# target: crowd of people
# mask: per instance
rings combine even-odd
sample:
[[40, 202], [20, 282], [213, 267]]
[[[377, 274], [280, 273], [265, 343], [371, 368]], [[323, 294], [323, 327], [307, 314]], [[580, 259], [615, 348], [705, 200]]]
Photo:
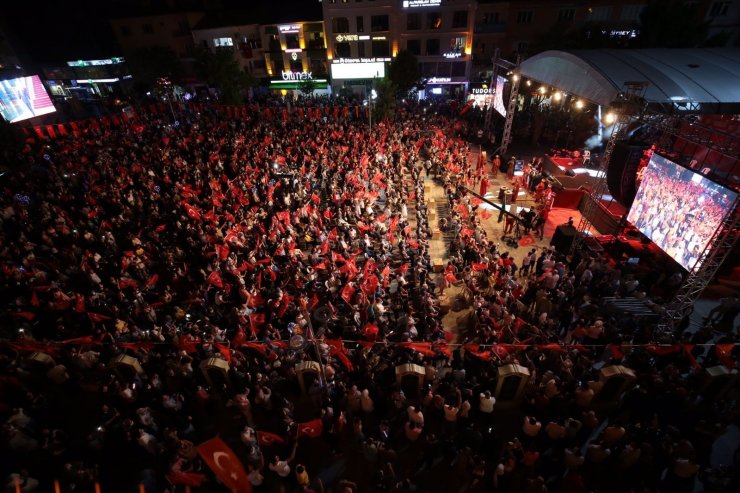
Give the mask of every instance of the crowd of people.
[[[0, 347], [0, 412], [4, 421], [2, 446], [8, 491], [51, 491], [56, 480], [61, 491], [160, 491], [226, 491], [197, 453], [197, 445], [219, 435], [241, 460], [254, 491], [298, 492], [587, 491], [692, 491], [699, 473], [710, 468], [711, 434], [738, 419], [732, 400], [702, 394], [701, 375], [682, 354], [653, 354], [637, 346], [655, 341], [654, 327], [632, 317], [607, 313], [601, 298], [665, 290], [678, 285], [670, 273], [636, 274], [630, 265], [588, 256], [564, 257], [550, 248], [532, 250], [520, 265], [481, 226], [485, 213], [460, 185], [472, 164], [453, 111], [431, 111], [412, 103], [397, 107], [394, 116], [370, 127], [361, 113], [336, 111], [344, 101], [308, 99], [290, 105], [322, 109], [310, 118], [266, 118], [258, 110], [230, 118], [216, 108], [182, 109], [175, 126], [168, 113], [140, 114], [134, 123], [28, 144], [4, 186], [0, 207], [4, 343]], [[432, 232], [425, 201], [426, 170], [435, 169], [448, 201], [453, 238], [446, 270], [435, 272], [430, 250]], [[622, 398], [603, 399], [599, 368], [616, 363], [632, 368], [637, 379]], [[496, 399], [498, 369], [512, 362], [526, 368], [530, 376], [517, 403]], [[454, 286], [473, 314], [464, 327], [444, 327], [443, 317], [450, 308], [442, 295]], [[423, 386], [415, 390], [398, 382], [395, 367], [409, 362], [424, 367]], [[313, 379], [298, 381], [297, 363], [321, 363]], [[715, 356], [697, 346], [694, 356], [709, 366]], [[699, 332], [691, 341], [697, 344], [712, 336]], [[305, 433], [300, 423], [320, 422]], [[201, 372], [203, 362], [217, 371]]]

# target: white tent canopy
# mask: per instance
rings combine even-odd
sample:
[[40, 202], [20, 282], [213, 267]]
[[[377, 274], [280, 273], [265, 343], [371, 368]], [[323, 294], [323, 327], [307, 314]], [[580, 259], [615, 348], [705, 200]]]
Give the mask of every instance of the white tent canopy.
[[740, 48], [714, 48], [710, 49], [673, 49], [545, 51], [521, 63], [521, 76], [558, 88], [603, 106], [608, 106], [625, 87], [626, 82], [648, 82], [645, 96], [648, 105], [656, 109], [672, 108], [687, 113], [718, 114], [740, 114]]

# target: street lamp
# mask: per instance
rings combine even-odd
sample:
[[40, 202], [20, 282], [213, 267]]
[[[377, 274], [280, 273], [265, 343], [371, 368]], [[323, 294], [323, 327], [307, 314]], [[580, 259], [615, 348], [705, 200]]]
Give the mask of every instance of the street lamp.
[[370, 130], [372, 130], [372, 113], [374, 105], [374, 102], [377, 98], [377, 93], [375, 89], [371, 89], [370, 96], [368, 100], [369, 114], [369, 122]]

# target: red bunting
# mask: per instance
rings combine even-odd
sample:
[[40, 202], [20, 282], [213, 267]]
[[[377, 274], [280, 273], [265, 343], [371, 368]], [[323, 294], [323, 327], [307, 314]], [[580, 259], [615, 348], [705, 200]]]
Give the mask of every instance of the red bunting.
[[411, 349], [422, 354], [426, 356], [436, 356], [435, 350], [432, 350], [432, 343], [424, 342], [420, 342], [416, 343], [412, 342], [403, 342], [398, 344], [398, 346], [406, 348]]
[[482, 360], [486, 361], [490, 360], [491, 356], [491, 351], [480, 351], [478, 344], [468, 344], [464, 346], [467, 353], [469, 353], [474, 356]]
[[700, 370], [702, 367], [697, 361], [693, 354], [693, 350], [695, 346], [694, 344], [683, 344], [683, 350], [688, 360], [690, 365], [694, 368]]
[[658, 356], [664, 356], [676, 353], [681, 351], [681, 347], [679, 344], [665, 345], [648, 344], [644, 346], [647, 351]]
[[353, 370], [353, 366], [348, 356], [346, 348], [342, 340], [332, 340], [326, 339], [325, 342], [330, 348], [330, 354], [338, 358], [350, 372]]
[[181, 350], [189, 354], [197, 353], [198, 347], [200, 340], [189, 335], [185, 335], [178, 338], [176, 346]]
[[87, 314], [91, 321], [94, 322], [100, 322], [113, 319], [111, 317], [96, 313], [90, 312], [87, 313]]

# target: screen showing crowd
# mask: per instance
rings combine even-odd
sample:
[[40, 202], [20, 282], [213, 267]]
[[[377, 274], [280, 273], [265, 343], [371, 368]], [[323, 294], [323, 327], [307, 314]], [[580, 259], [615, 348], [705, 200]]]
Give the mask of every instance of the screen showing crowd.
[[17, 122], [38, 116], [55, 112], [55, 108], [38, 76], [30, 76], [0, 81], [0, 114], [6, 120], [11, 123]]
[[731, 209], [737, 198], [736, 193], [712, 181], [661, 156], [654, 154], [645, 170], [641, 184], [627, 219], [632, 224], [683, 267], [689, 271], [699, 267], [699, 258], [726, 215]]

